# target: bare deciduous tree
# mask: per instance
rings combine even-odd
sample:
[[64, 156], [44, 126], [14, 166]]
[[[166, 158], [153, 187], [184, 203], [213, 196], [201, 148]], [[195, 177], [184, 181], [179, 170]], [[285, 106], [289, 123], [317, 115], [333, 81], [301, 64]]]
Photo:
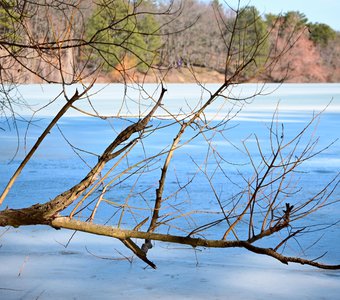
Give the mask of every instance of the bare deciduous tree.
[[[306, 139], [318, 115], [292, 138], [286, 139], [284, 127], [274, 117], [268, 132], [271, 145], [265, 145], [255, 136], [258, 153], [251, 153], [245, 140], [243, 150], [253, 171], [251, 175], [239, 172], [237, 183], [231, 180], [228, 171], [228, 154], [215, 147], [213, 142], [216, 137], [226, 137], [230, 120], [239, 112], [246, 101], [263, 92], [261, 88], [247, 98], [234, 97], [233, 90], [235, 85], [271, 69], [295, 42], [291, 40], [263, 56], [270, 31], [259, 27], [257, 13], [251, 8], [234, 8], [228, 21], [221, 17], [218, 6], [214, 8], [221, 40], [225, 49], [224, 82], [212, 92], [201, 85], [202, 90], [208, 97], [198, 96], [198, 101], [190, 110], [174, 114], [165, 104], [167, 90], [162, 83], [164, 71], [157, 67], [158, 49], [142, 45], [141, 38], [156, 36], [171, 22], [175, 22], [181, 10], [171, 0], [162, 11], [151, 9], [146, 1], [100, 1], [96, 4], [89, 1], [8, 1], [1, 9], [11, 21], [10, 26], [4, 29], [0, 42], [1, 51], [2, 109], [17, 116], [7, 87], [22, 81], [22, 76], [35, 76], [43, 82], [61, 84], [61, 92], [56, 100], [64, 103], [17, 168], [1, 195], [0, 204], [5, 200], [20, 174], [50, 132], [70, 109], [75, 109], [87, 116], [106, 120], [125, 119], [128, 125], [120, 129], [102, 153], [96, 155], [96, 161], [89, 159], [86, 163], [90, 168], [79, 182], [43, 204], [32, 202], [31, 206], [18, 209], [4, 208], [0, 213], [0, 226], [19, 226], [40, 224], [117, 238], [137, 256], [152, 267], [156, 267], [147, 256], [154, 241], [191, 245], [192, 247], [243, 248], [256, 253], [270, 256], [286, 264], [292, 262], [328, 269], [339, 269], [340, 265], [329, 265], [310, 259], [286, 256], [283, 251], [286, 245], [309, 230], [308, 224], [304, 227], [293, 225], [330, 203], [339, 183], [338, 175], [329, 182], [316, 195], [299, 195], [293, 176], [303, 163], [318, 154], [323, 149], [317, 149], [317, 139]], [[122, 106], [129, 105], [128, 84], [138, 90], [147, 108], [141, 110], [136, 118], [122, 115], [119, 111], [111, 116], [98, 114], [91, 93], [98, 74], [109, 68], [116, 70], [127, 85], [125, 91], [121, 96]], [[199, 138], [206, 144], [206, 158], [198, 160], [192, 157], [192, 176], [180, 178], [173, 172], [174, 158], [184, 147]], [[196, 175], [208, 183], [215, 210], [207, 219], [199, 216], [210, 213], [181, 201], [181, 197], [196, 183]], [[147, 67], [145, 71], [159, 76], [159, 88], [151, 94], [143, 84], [143, 77], [138, 83], [132, 73], [140, 63]], [[143, 17], [168, 16], [153, 32], [143, 31], [139, 25]], [[208, 109], [217, 103], [219, 107], [230, 105], [229, 112], [217, 121], [207, 117]], [[104, 11], [111, 19], [92, 30], [88, 30], [91, 11], [99, 15]], [[215, 184], [216, 175], [224, 178], [226, 186], [238, 191], [230, 193], [228, 198], [220, 194]], [[162, 150], [152, 151], [148, 148], [152, 136], [168, 138]], [[97, 217], [100, 211], [108, 208], [116, 218], [104, 221]], [[78, 104], [82, 101], [88, 101], [92, 110], [81, 109]], [[118, 192], [121, 182], [129, 187], [125, 194]], [[70, 95], [66, 87], [76, 85], [77, 89]], [[78, 148], [68, 143], [77, 154], [87, 150]], [[169, 185], [168, 176], [175, 178], [176, 185]], [[174, 136], [167, 136], [169, 127], [176, 131]], [[113, 195], [119, 195], [121, 201], [117, 204]], [[214, 161], [214, 168], [208, 167]]]

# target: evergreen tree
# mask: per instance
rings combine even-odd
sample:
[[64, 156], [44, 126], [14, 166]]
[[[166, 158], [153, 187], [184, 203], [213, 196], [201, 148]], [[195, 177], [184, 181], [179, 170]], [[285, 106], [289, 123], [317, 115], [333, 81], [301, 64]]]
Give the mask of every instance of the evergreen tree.
[[258, 74], [262, 69], [268, 57], [269, 49], [269, 44], [267, 28], [267, 24], [261, 17], [258, 10], [255, 7], [249, 6], [248, 7], [242, 8], [235, 19], [231, 20], [230, 24], [226, 33], [231, 47], [229, 51], [231, 60], [231, 65], [234, 67], [229, 70], [232, 72], [240, 66], [239, 63], [248, 60], [252, 62], [246, 66], [242, 65], [242, 68], [246, 68], [244, 74], [246, 79]]
[[15, 1], [0, 1], [0, 36], [1, 40], [5, 40], [9, 42], [13, 42], [18, 40], [19, 38], [18, 28], [19, 22], [17, 22], [19, 15], [16, 9]]
[[309, 23], [308, 26], [310, 34], [310, 39], [317, 45], [321, 45], [319, 46], [324, 47], [328, 45], [329, 41], [334, 40], [336, 37], [336, 32], [329, 26], [325, 24], [321, 23]]
[[[141, 9], [141, 1], [135, 2], [133, 6], [130, 1], [121, 0], [113, 1], [102, 0], [96, 7], [87, 24], [87, 37], [92, 49], [95, 49], [95, 54], [92, 56], [94, 60], [104, 60], [105, 64], [105, 69], [108, 71], [119, 64], [124, 68], [137, 67], [141, 71], [146, 71], [149, 65], [155, 63], [155, 57], [160, 44], [160, 37], [155, 34], [158, 29], [158, 25], [152, 14], [144, 14], [142, 11], [138, 13], [137, 9]], [[146, 5], [152, 5], [151, 1], [147, 1]]]

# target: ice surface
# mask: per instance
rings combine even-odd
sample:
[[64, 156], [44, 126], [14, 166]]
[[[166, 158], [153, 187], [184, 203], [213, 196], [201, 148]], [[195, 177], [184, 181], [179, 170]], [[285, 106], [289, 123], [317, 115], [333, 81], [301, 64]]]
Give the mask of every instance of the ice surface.
[[[206, 118], [213, 116], [223, 118], [232, 106], [240, 107], [240, 99], [247, 97], [247, 103], [253, 104], [243, 106], [243, 112], [258, 112], [271, 114], [280, 101], [280, 112], [295, 112], [320, 111], [331, 102], [327, 112], [340, 112], [340, 89], [339, 84], [286, 84], [282, 85], [274, 84], [243, 84], [235, 87], [231, 86], [223, 94], [233, 100], [226, 102], [222, 99], [216, 101], [206, 112]], [[91, 105], [86, 99], [77, 102], [76, 106], [94, 114], [91, 104], [100, 114], [111, 116], [124, 115], [138, 116], [148, 111], [157, 98], [160, 92], [160, 85], [148, 84], [143, 86], [144, 92], [140, 93], [136, 86], [128, 86], [126, 96], [124, 96], [125, 90], [124, 85], [114, 84], [106, 85], [97, 83], [90, 93]], [[161, 105], [173, 114], [187, 112], [209, 98], [210, 94], [206, 90], [213, 92], [218, 89], [220, 85], [212, 84], [206, 85], [204, 91], [198, 84], [168, 84], [166, 93]], [[54, 103], [50, 102], [60, 94], [61, 87], [57, 85], [24, 85], [19, 87], [20, 94], [25, 96], [25, 102], [30, 105], [31, 109], [22, 105], [15, 107], [21, 115], [32, 115], [32, 109], [37, 110], [47, 104], [52, 104], [36, 112], [35, 117], [52, 116], [56, 110], [65, 104], [65, 100], [61, 95]], [[66, 116], [81, 116], [80, 112], [72, 109], [67, 112]], [[69, 98], [74, 94], [76, 86], [66, 88]], [[164, 109], [159, 108], [156, 114], [164, 116], [168, 114]], [[256, 98], [255, 103], [253, 98], [248, 98], [255, 93], [264, 95]], [[84, 88], [77, 86], [79, 92]]]
[[[157, 242], [150, 252], [150, 259], [156, 263], [158, 270], [152, 270], [135, 258], [131, 265], [122, 255], [131, 255], [120, 242], [112, 239], [76, 233], [68, 248], [64, 247], [73, 232], [37, 227], [0, 230], [0, 299], [229, 299], [339, 299], [340, 289], [340, 272], [316, 270], [312, 268], [293, 265], [285, 266], [272, 259], [252, 254], [240, 249], [194, 249]], [[256, 133], [259, 141], [265, 146], [268, 141], [267, 127], [271, 120], [277, 101], [281, 100], [279, 120], [284, 123], [287, 138], [303, 127], [317, 109], [323, 108], [333, 98], [332, 104], [323, 115], [316, 134], [321, 136], [319, 144], [321, 149], [338, 138], [340, 103], [340, 85], [295, 85], [287, 84], [268, 96], [257, 99], [231, 122], [227, 140], [217, 138], [212, 145], [222, 152], [227, 153], [230, 160], [242, 163], [243, 159], [234, 146], [242, 146], [241, 141], [246, 139], [250, 151], [256, 152], [256, 140], [253, 136], [249, 137], [250, 130]], [[37, 202], [43, 202], [70, 187], [82, 178], [88, 169], [74, 154], [55, 128], [17, 181], [4, 204], [13, 207], [20, 207]], [[101, 152], [116, 134], [118, 129], [129, 124], [121, 120], [112, 122], [77, 117], [74, 111], [58, 123], [63, 132], [74, 145], [97, 153]], [[307, 175], [302, 179], [303, 195], [314, 192], [340, 171], [340, 146], [338, 142], [305, 165]], [[177, 174], [169, 174], [168, 194], [177, 183], [175, 175], [186, 179], [193, 174], [192, 161], [200, 162], [206, 153], [204, 140], [196, 139], [190, 144], [182, 147], [173, 158]], [[12, 164], [8, 164], [16, 147], [17, 140], [14, 131], [2, 130], [0, 148], [0, 188], [2, 189], [24, 155], [24, 143], [21, 135], [19, 152]], [[330, 228], [317, 246], [307, 251], [309, 256], [315, 257], [329, 250], [324, 262], [340, 263], [340, 223]], [[176, 112], [183, 101], [190, 107], [197, 101], [197, 85], [169, 85], [166, 105]], [[96, 94], [93, 104], [105, 113], [118, 113], [120, 97], [112, 97], [122, 92], [121, 86], [111, 86]], [[55, 86], [25, 86], [23, 91], [29, 103], [39, 105], [48, 100], [40, 91], [57, 95], [59, 88]], [[204, 179], [198, 176], [199, 185], [189, 191], [193, 207], [214, 211], [213, 201], [205, 201], [202, 196], [207, 191]], [[29, 127], [27, 144], [28, 148], [45, 127], [55, 106], [38, 113], [41, 118], [34, 119], [34, 124]], [[169, 131], [145, 141], [145, 146], [150, 155], [164, 148], [168, 138], [173, 136], [175, 131]], [[339, 204], [333, 207], [327, 207], [311, 218], [311, 222], [336, 222], [339, 218]], [[233, 95], [248, 94], [259, 88], [256, 84], [232, 90]], [[147, 103], [142, 106], [129, 107], [131, 114], [137, 114], [149, 107]], [[307, 247], [315, 242], [316, 237], [307, 236], [300, 242]], [[227, 190], [218, 178], [214, 184], [223, 192]], [[25, 133], [26, 123], [19, 123], [19, 133]], [[130, 187], [126, 184], [120, 186], [121, 193], [128, 191]], [[150, 178], [157, 182], [158, 177], [150, 172]], [[236, 168], [230, 169], [230, 175], [237, 175]], [[266, 91], [274, 90], [276, 86], [268, 85]], [[338, 189], [333, 198], [339, 200], [340, 195]], [[139, 99], [132, 89], [130, 96]], [[141, 189], [148, 179], [140, 181]], [[93, 163], [96, 158], [85, 156]], [[104, 211], [101, 216], [104, 220], [107, 216]], [[153, 120], [153, 126], [161, 121]], [[212, 109], [207, 115], [216, 113]], [[103, 86], [95, 86], [99, 91]], [[29, 112], [23, 108], [22, 114]], [[151, 94], [153, 86], [149, 86]]]
[[261, 257], [239, 250], [232, 249], [216, 250], [200, 249], [195, 252], [193, 249], [160, 243], [156, 243], [149, 256], [157, 265], [157, 270], [152, 270], [136, 259], [131, 264], [118, 253], [123, 250], [119, 242], [106, 238], [77, 233], [69, 246], [65, 248], [60, 244], [66, 244], [72, 233], [65, 231], [48, 230], [39, 227], [29, 229], [11, 230], [1, 238], [0, 273], [0, 299], [47, 299], [51, 300], [64, 299], [334, 299], [338, 299], [340, 288], [340, 271], [321, 271], [308, 267], [286, 266], [265, 257]]

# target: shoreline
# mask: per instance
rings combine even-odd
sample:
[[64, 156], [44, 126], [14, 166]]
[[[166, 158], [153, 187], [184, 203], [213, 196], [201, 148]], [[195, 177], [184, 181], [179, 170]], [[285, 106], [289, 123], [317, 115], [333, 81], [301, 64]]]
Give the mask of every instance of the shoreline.
[[[123, 74], [127, 76], [123, 79], [120, 74], [114, 71], [106, 73], [101, 73], [97, 74], [96, 78], [92, 76], [86, 78], [76, 83], [70, 85], [85, 84], [90, 83], [95, 79], [96, 84], [125, 84], [123, 83], [132, 84], [159, 84], [162, 82], [166, 84], [222, 84], [224, 81], [224, 74], [212, 69], [201, 67], [181, 67], [179, 68], [173, 68], [166, 71], [158, 70], [157, 69], [153, 70], [151, 69], [148, 73], [144, 74], [133, 69], [132, 69]], [[253, 84], [257, 83], [276, 84], [278, 85], [283, 84], [319, 84], [323, 83], [336, 84], [340, 82], [326, 81], [310, 81], [308, 78], [300, 76], [291, 76], [291, 79], [284, 80], [283, 82], [267, 81], [260, 77], [234, 84]], [[21, 85], [36, 84], [48, 84], [37, 78], [36, 80], [25, 81], [21, 82], [20, 79], [17, 84]]]

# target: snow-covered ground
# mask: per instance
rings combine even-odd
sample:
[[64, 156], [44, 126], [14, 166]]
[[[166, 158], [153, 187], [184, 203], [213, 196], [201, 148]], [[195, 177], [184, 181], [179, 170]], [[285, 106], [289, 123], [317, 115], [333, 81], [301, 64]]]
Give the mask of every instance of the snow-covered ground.
[[38, 227], [11, 230], [2, 236], [0, 254], [0, 299], [46, 299], [50, 300], [65, 299], [286, 299], [339, 299], [340, 289], [340, 271], [324, 271], [313, 268], [293, 265], [286, 266], [269, 258], [234, 249], [202, 249], [198, 251], [183, 247], [157, 243], [150, 253], [150, 257], [157, 265], [157, 270], [145, 268], [145, 264], [136, 259], [130, 264], [120, 253], [127, 254], [118, 242], [112, 239], [77, 233], [69, 246], [65, 248], [62, 244], [66, 244], [73, 233]]

